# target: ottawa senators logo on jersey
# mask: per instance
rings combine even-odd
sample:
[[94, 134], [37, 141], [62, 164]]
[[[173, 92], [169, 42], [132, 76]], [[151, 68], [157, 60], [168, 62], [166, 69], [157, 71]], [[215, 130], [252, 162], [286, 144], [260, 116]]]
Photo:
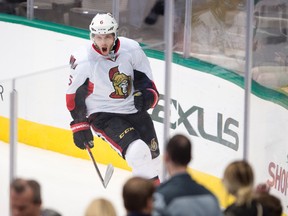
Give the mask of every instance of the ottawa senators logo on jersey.
[[120, 73], [118, 69], [118, 66], [115, 67], [110, 69], [109, 74], [110, 81], [111, 81], [115, 90], [116, 91], [112, 92], [109, 96], [112, 98], [118, 99], [121, 98], [125, 98], [129, 96], [131, 92], [131, 76], [128, 76], [123, 73]]

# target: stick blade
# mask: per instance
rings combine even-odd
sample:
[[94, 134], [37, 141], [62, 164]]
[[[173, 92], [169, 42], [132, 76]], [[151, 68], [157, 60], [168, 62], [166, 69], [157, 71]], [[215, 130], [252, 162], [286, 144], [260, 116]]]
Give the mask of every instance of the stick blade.
[[105, 188], [106, 188], [113, 174], [114, 170], [114, 168], [112, 164], [109, 164], [106, 169], [106, 171], [103, 184]]

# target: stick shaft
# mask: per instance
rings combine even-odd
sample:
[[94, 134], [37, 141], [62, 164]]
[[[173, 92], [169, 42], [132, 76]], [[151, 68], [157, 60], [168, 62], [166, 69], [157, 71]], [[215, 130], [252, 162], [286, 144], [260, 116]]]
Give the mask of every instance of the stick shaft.
[[104, 187], [106, 187], [105, 182], [104, 184], [104, 180], [103, 178], [96, 162], [93, 155], [91, 150], [89, 146], [87, 145], [89, 144], [86, 144], [86, 148], [89, 155], [92, 161], [94, 166], [101, 181]]

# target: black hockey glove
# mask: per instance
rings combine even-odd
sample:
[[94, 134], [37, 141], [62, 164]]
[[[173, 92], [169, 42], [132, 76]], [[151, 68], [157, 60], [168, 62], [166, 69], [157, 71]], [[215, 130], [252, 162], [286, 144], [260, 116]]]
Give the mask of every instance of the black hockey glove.
[[87, 121], [76, 123], [73, 120], [70, 124], [73, 134], [73, 139], [76, 146], [81, 149], [86, 149], [85, 144], [88, 144], [89, 147], [93, 149], [94, 145], [93, 139], [94, 141], [93, 135], [88, 122]]
[[149, 109], [152, 105], [154, 101], [154, 94], [149, 90], [143, 89], [145, 90], [137, 90], [133, 93], [134, 97], [134, 102], [135, 108], [139, 111], [145, 111]]

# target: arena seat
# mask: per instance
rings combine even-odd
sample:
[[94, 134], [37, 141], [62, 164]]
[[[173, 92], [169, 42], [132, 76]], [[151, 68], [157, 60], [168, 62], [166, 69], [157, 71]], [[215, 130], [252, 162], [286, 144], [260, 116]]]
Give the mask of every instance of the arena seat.
[[279, 89], [283, 87], [288, 86], [288, 66], [260, 66], [252, 69], [252, 78], [259, 83], [264, 86], [270, 88], [275, 89]]
[[76, 8], [71, 8], [69, 12], [69, 25], [75, 27], [84, 29], [88, 30], [89, 26], [90, 23], [94, 16], [99, 12], [103, 12], [105, 11], [94, 9], [90, 9], [86, 8], [74, 7]]

